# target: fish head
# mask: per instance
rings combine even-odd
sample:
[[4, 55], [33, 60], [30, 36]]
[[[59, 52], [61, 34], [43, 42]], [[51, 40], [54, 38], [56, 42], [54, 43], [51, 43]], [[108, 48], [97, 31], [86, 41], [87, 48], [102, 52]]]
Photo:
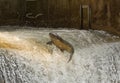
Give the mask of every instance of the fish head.
[[56, 38], [57, 36], [52, 33], [49, 33], [49, 36], [52, 38]]

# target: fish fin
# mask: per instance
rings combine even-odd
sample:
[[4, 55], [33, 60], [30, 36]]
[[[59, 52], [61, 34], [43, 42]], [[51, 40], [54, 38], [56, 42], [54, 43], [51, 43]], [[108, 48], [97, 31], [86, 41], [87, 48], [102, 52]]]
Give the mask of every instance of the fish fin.
[[60, 48], [61, 52], [65, 52], [63, 51], [65, 50], [61, 49]]
[[74, 52], [74, 48], [70, 55], [70, 57], [68, 61], [69, 63], [71, 60]]
[[53, 45], [51, 44], [54, 42], [50, 41], [45, 44]]

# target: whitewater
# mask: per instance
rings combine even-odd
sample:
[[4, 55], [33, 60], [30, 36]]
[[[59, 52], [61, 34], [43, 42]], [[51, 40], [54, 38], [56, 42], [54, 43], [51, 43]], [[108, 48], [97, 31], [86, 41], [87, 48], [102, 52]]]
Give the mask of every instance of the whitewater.
[[[0, 30], [0, 83], [120, 83], [120, 37], [110, 34], [108, 32], [96, 30], [87, 30], [67, 29], [63, 29], [43, 28], [39, 28], [12, 26], [1, 26], [0, 28], [4, 28]], [[65, 51], [61, 52], [59, 48], [58, 48], [54, 45], [47, 45], [46, 43], [50, 41], [49, 33], [53, 33], [58, 35], [63, 39], [70, 43], [73, 47], [75, 52], [74, 53], [72, 59], [69, 63], [67, 62], [69, 58], [69, 53]], [[12, 28], [14, 29], [9, 29]]]

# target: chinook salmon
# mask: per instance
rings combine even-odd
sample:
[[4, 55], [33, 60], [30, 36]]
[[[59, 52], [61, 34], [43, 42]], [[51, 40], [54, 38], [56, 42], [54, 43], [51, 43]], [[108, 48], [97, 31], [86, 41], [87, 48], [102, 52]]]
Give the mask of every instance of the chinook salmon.
[[57, 47], [63, 52], [64, 50], [70, 53], [70, 57], [68, 61], [69, 62], [72, 58], [74, 51], [74, 49], [72, 45], [66, 41], [64, 40], [59, 36], [52, 33], [49, 33], [49, 35], [51, 39], [52, 40], [46, 43], [49, 44], [53, 44]]

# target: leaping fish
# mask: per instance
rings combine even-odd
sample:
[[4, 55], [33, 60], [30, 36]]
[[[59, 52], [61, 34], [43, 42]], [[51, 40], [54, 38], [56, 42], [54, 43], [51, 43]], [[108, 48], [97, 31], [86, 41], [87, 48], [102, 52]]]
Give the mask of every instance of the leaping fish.
[[64, 40], [59, 36], [52, 33], [49, 33], [49, 35], [51, 39], [52, 40], [46, 43], [49, 44], [53, 44], [57, 47], [63, 52], [64, 50], [70, 53], [70, 57], [68, 61], [69, 62], [71, 60], [74, 53], [74, 49], [72, 45], [66, 41]]

